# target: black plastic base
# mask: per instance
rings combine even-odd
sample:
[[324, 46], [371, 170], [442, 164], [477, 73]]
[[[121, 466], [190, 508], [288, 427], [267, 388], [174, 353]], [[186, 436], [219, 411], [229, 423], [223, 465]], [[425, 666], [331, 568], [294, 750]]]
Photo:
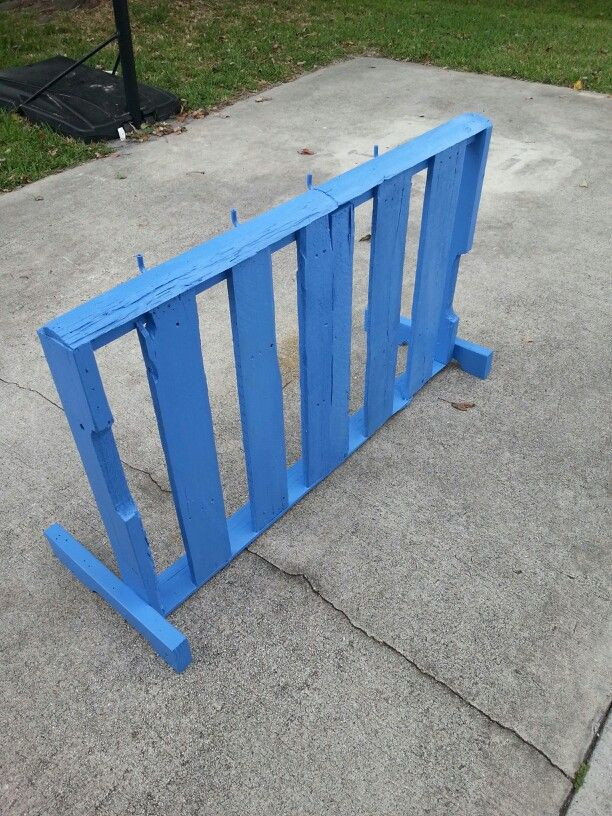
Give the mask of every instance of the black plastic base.
[[[20, 112], [32, 121], [46, 123], [60, 133], [86, 141], [91, 141], [118, 138], [118, 127], [129, 125], [130, 117], [126, 107], [122, 78], [81, 64], [36, 99], [22, 108]], [[0, 108], [12, 110], [74, 62], [68, 58], [58, 56], [32, 65], [0, 71]], [[143, 116], [146, 121], [164, 120], [180, 111], [180, 100], [171, 93], [143, 84], [138, 85]]]

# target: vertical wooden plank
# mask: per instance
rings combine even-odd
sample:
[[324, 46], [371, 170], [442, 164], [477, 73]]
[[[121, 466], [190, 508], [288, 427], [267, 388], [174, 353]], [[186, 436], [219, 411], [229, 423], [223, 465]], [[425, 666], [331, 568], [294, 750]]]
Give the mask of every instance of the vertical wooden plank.
[[277, 356], [272, 271], [270, 251], [266, 250], [232, 268], [228, 278], [228, 288], [239, 399], [252, 523], [255, 530], [262, 529], [287, 508], [288, 500], [287, 476], [281, 379]]
[[491, 126], [475, 137], [467, 146], [463, 163], [450, 252], [450, 260], [444, 286], [443, 317], [440, 325], [436, 344], [435, 359], [446, 365], [453, 355], [459, 320], [453, 309], [453, 302], [460, 259], [461, 255], [469, 251], [472, 245], [491, 133]]
[[190, 569], [195, 584], [201, 583], [230, 560], [231, 554], [206, 380], [201, 350], [199, 326], [195, 296], [189, 293], [175, 298], [149, 312], [138, 323], [138, 332], [146, 368], [175, 506]]
[[354, 218], [352, 205], [347, 205], [331, 215], [319, 219], [298, 232], [298, 312], [300, 343], [300, 361], [302, 448], [306, 484], [312, 484], [324, 477], [348, 455], [348, 401], [350, 382], [350, 346], [352, 279], [352, 257], [354, 237]]
[[379, 185], [374, 195], [368, 298], [368, 320], [364, 410], [365, 435], [369, 436], [381, 426], [392, 414], [397, 354], [397, 339], [400, 316], [401, 298], [411, 179], [409, 173], [404, 172]]
[[451, 262], [451, 246], [466, 143], [462, 143], [438, 154], [431, 159], [428, 169], [420, 235], [412, 310], [412, 330], [408, 353], [408, 363], [403, 385], [405, 395], [408, 399], [432, 377], [438, 334], [443, 314], [445, 286]]
[[52, 375], [96, 501], [122, 577], [126, 584], [155, 609], [161, 611], [155, 568], [140, 516], [129, 490], [112, 432], [113, 419], [102, 384], [94, 354], [89, 344], [72, 351], [42, 330], [39, 334]]
[[351, 353], [352, 297], [354, 238], [354, 206], [350, 204], [340, 208], [329, 216], [331, 234], [333, 283], [332, 300], [332, 384], [330, 422], [330, 456], [331, 470], [348, 456], [349, 440], [350, 357]]

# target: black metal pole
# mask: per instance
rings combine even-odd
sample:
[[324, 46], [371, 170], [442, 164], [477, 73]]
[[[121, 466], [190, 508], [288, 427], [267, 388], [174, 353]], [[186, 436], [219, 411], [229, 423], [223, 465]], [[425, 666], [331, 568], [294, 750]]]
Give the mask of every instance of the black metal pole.
[[118, 42], [125, 96], [127, 108], [134, 126], [139, 128], [143, 120], [140, 103], [132, 41], [127, 0], [113, 0], [113, 6]]
[[100, 51], [117, 38], [117, 33], [114, 33], [102, 43], [94, 48], [79, 60], [73, 63], [35, 92], [23, 102], [15, 106], [14, 112], [19, 112], [22, 108], [30, 103], [76, 68], [88, 60], [94, 55]]

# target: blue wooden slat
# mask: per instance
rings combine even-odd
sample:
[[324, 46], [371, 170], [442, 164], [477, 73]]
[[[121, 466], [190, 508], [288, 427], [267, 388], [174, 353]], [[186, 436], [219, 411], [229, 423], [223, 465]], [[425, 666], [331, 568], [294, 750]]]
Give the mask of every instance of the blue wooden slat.
[[202, 583], [230, 559], [231, 555], [206, 381], [201, 350], [196, 298], [188, 294], [176, 298], [150, 312], [138, 325], [138, 330], [178, 519], [193, 579], [196, 584]]
[[416, 168], [433, 155], [458, 141], [470, 139], [491, 126], [489, 120], [479, 114], [467, 113], [460, 116], [316, 188], [241, 225], [236, 228], [147, 271], [147, 275], [141, 275], [78, 307], [48, 324], [49, 330], [71, 348], [90, 342], [96, 348], [132, 329], [139, 317], [170, 299], [188, 291], [197, 292], [219, 281], [230, 268], [287, 237], [345, 203], [353, 202], [389, 178], [410, 168]]
[[329, 215], [333, 261], [332, 322], [332, 379], [330, 425], [330, 451], [329, 458], [333, 468], [347, 457], [349, 446], [350, 351], [351, 347], [353, 259], [354, 245], [354, 206], [346, 205]]
[[297, 237], [298, 257], [298, 310], [300, 345], [300, 368], [302, 435], [302, 451], [306, 483], [311, 484], [330, 472], [348, 453], [348, 393], [349, 387], [353, 225], [352, 208], [342, 208], [331, 221], [328, 217], [320, 219], [299, 232]]
[[368, 323], [364, 407], [365, 435], [369, 436], [387, 420], [393, 411], [393, 406], [397, 352], [397, 335], [400, 317], [401, 297], [411, 179], [409, 173], [402, 173], [394, 178], [383, 182], [377, 190], [374, 197], [368, 297]]
[[465, 149], [465, 144], [459, 144], [441, 153], [432, 158], [428, 170], [421, 226], [412, 309], [412, 328], [406, 375], [402, 389], [409, 399], [433, 374], [436, 347], [440, 325], [443, 318], [445, 283], [449, 274], [449, 266], [455, 262], [451, 248]]
[[453, 302], [460, 259], [461, 255], [469, 251], [472, 244], [492, 128], [488, 127], [474, 138], [466, 147], [457, 202], [450, 253], [451, 260], [447, 268], [448, 272], [444, 283], [443, 306], [443, 316], [438, 333], [435, 354], [435, 359], [446, 364], [452, 357], [456, 339], [459, 320], [453, 309]]
[[261, 529], [287, 508], [287, 480], [281, 379], [277, 355], [271, 258], [269, 251], [264, 251], [235, 267], [228, 278], [228, 288], [239, 399], [252, 523], [255, 530]]
[[453, 348], [452, 357], [464, 371], [482, 379], [486, 379], [491, 371], [493, 359], [493, 351], [490, 349], [463, 339], [457, 338]]
[[96, 361], [91, 347], [83, 347], [76, 351], [68, 349], [41, 330], [39, 336], [93, 493], [95, 498], [121, 574], [127, 585], [156, 610], [161, 609], [154, 563], [138, 511], [129, 490], [112, 432], [113, 420], [100, 377]]

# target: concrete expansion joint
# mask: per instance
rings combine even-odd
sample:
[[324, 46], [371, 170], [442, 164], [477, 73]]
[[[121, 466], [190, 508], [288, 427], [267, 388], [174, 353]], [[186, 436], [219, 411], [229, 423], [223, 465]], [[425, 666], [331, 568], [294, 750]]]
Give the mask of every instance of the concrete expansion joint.
[[[588, 768], [592, 756], [600, 740], [602, 734], [606, 726], [612, 710], [612, 700], [601, 718], [590, 743], [585, 752], [581, 762], [578, 768]], [[559, 816], [566, 816], [569, 812], [570, 807], [581, 785], [573, 784], [559, 812]]]
[[553, 761], [544, 751], [524, 737], [513, 728], [497, 720], [472, 702], [464, 697], [451, 686], [420, 666], [410, 657], [386, 641], [376, 637], [355, 621], [341, 608], [337, 606], [318, 590], [306, 574], [288, 571], [249, 547], [247, 551], [266, 563], [279, 572], [288, 576], [302, 579], [312, 592], [326, 604], [344, 617], [353, 628], [372, 641], [401, 658], [408, 663], [422, 675], [435, 683], [496, 727], [518, 739], [521, 743], [537, 753], [554, 769], [558, 772], [568, 781], [572, 782], [573, 778], [562, 768]]

